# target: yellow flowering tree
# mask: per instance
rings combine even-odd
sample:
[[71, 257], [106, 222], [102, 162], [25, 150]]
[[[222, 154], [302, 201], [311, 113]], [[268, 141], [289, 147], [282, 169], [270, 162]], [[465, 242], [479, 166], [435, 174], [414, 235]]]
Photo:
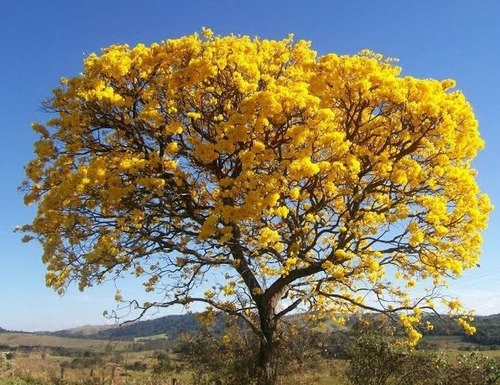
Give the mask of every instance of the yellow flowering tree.
[[[281, 318], [295, 310], [309, 310], [317, 317], [331, 316], [341, 323], [341, 315], [363, 310], [397, 313], [413, 344], [421, 336], [414, 327], [425, 310], [434, 309], [439, 287], [479, 261], [481, 237], [491, 206], [487, 197], [479, 192], [471, 162], [482, 145], [473, 111], [461, 92], [451, 90], [455, 82], [400, 77], [400, 69], [390, 60], [366, 50], [354, 56], [317, 55], [305, 41], [293, 42], [291, 37], [281, 41], [235, 36], [218, 37], [204, 29], [202, 37], [196, 34], [147, 46], [114, 45], [86, 58], [81, 75], [63, 80], [45, 106], [55, 116], [45, 124], [33, 124], [41, 139], [35, 143], [36, 158], [26, 166], [25, 202], [37, 204], [38, 212], [32, 223], [23, 227], [27, 239], [35, 238], [42, 242], [47, 284], [62, 293], [70, 282], [77, 282], [81, 290], [128, 271], [144, 281], [146, 291], [166, 293], [162, 301], [138, 305], [141, 309], [199, 302], [244, 319], [260, 339], [259, 385], [276, 383], [276, 354], [280, 342], [277, 327]], [[445, 302], [453, 312], [461, 312], [459, 301]], [[465, 317], [461, 325], [472, 330]]]

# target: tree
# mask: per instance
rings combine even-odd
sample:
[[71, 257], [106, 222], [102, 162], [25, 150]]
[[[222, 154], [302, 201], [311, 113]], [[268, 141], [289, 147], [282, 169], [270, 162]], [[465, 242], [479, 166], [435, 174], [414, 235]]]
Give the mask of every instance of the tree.
[[[258, 384], [274, 384], [280, 338], [276, 328], [282, 317], [299, 308], [319, 317], [329, 315], [341, 322], [340, 314], [361, 310], [380, 311], [388, 315], [398, 312], [412, 344], [421, 336], [414, 327], [423, 310], [438, 307], [433, 301], [447, 277], [459, 277], [463, 269], [474, 267], [479, 259], [481, 238], [491, 206], [486, 195], [480, 194], [470, 162], [483, 145], [472, 109], [461, 92], [451, 90], [455, 82], [403, 77], [393, 61], [366, 50], [352, 57], [329, 54], [318, 57], [305, 41], [292, 42], [292, 37], [279, 41], [233, 36], [217, 37], [205, 29], [201, 38], [197, 34], [146, 46], [114, 45], [86, 58], [81, 75], [63, 80], [44, 107], [56, 115], [45, 124], [35, 123], [32, 128], [42, 136], [35, 144], [36, 158], [26, 166], [25, 202], [39, 207], [33, 222], [22, 227], [26, 240], [35, 238], [42, 242], [47, 284], [62, 293], [72, 281], [82, 289], [129, 272], [145, 280], [146, 292], [162, 291], [164, 299], [136, 305], [140, 309], [198, 302], [244, 319], [260, 339]], [[422, 296], [411, 295], [416, 282], [429, 290]], [[461, 308], [457, 299], [445, 302], [455, 312]], [[461, 323], [472, 332], [465, 318]]]

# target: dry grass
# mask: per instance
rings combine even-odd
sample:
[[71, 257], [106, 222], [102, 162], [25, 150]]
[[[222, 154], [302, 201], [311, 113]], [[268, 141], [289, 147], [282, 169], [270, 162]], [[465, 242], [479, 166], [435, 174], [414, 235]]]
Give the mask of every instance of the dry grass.
[[94, 369], [71, 369], [67, 368], [62, 372], [57, 359], [47, 360], [43, 363], [39, 362], [36, 357], [16, 359], [12, 368], [5, 372], [0, 374], [0, 385], [93, 385], [155, 385], [172, 384], [172, 377], [181, 381], [180, 385], [185, 385], [190, 384], [188, 373], [166, 373], [159, 375], [148, 372], [136, 372], [126, 371], [120, 367], [113, 369], [112, 365]]
[[[71, 338], [18, 333], [0, 333], [0, 344], [16, 347], [21, 346], [57, 347], [61, 346], [66, 348], [99, 353], [106, 360], [112, 360], [116, 352], [121, 354], [123, 366], [113, 370], [112, 365], [103, 364], [101, 368], [89, 369], [73, 369], [68, 367], [61, 371], [61, 363], [70, 361], [74, 358], [48, 355], [43, 349], [29, 353], [16, 353], [13, 359], [9, 361], [10, 369], [6, 371], [0, 371], [0, 385], [108, 385], [112, 383], [116, 385], [161, 385], [172, 384], [172, 378], [178, 379], [182, 385], [191, 385], [191, 375], [187, 372], [176, 373], [172, 372], [159, 375], [154, 375], [151, 370], [156, 362], [155, 351], [126, 352], [128, 342], [112, 343], [114, 350], [109, 352], [110, 341]], [[314, 370], [305, 370], [293, 367], [290, 374], [279, 378], [278, 385], [300, 385], [304, 384], [325, 385], [344, 385], [348, 384], [343, 372], [347, 364], [342, 360], [319, 362]], [[477, 346], [461, 341], [459, 337], [443, 337], [426, 337], [426, 342], [431, 343], [451, 358], [455, 358], [459, 354], [468, 354], [464, 349]], [[145, 372], [127, 371], [124, 368], [126, 364], [132, 364], [136, 361], [147, 363], [149, 369]], [[481, 351], [486, 356], [500, 358], [500, 350]], [[107, 349], [109, 354], [103, 354]], [[175, 363], [176, 357], [171, 357]]]
[[[29, 354], [18, 354], [10, 361], [12, 366], [9, 371], [0, 376], [0, 385], [108, 385], [112, 384], [117, 385], [172, 385], [172, 378], [176, 378], [183, 385], [193, 385], [190, 372], [169, 372], [159, 375], [155, 375], [150, 370], [143, 372], [126, 371], [121, 367], [113, 371], [112, 366], [106, 366], [92, 370], [88, 369], [75, 369], [65, 368], [64, 373], [61, 372], [60, 364], [65, 361], [71, 361], [68, 357], [45, 356], [38, 354], [33, 353]], [[280, 377], [277, 385], [300, 385], [304, 384], [325, 385], [347, 385], [339, 373], [345, 363], [340, 361], [326, 363], [315, 371], [298, 370], [286, 376]], [[152, 352], [128, 353], [127, 358], [129, 364], [136, 360], [145, 360], [152, 368]]]
[[128, 342], [111, 342], [107, 340], [83, 339], [34, 334], [24, 333], [0, 333], [0, 345], [5, 345], [13, 347], [25, 346], [36, 347], [62, 347], [72, 349], [90, 350], [96, 352], [104, 352], [108, 346], [112, 345], [113, 350], [124, 350], [128, 344]]

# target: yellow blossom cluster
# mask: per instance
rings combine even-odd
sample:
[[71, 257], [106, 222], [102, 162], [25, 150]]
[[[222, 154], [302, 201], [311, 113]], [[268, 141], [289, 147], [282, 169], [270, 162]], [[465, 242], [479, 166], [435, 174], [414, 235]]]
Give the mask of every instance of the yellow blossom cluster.
[[[202, 35], [195, 34], [146, 46], [113, 45], [86, 58], [81, 75], [60, 81], [49, 108], [57, 114], [45, 124], [32, 124], [41, 139], [35, 143], [35, 159], [26, 165], [25, 202], [39, 207], [34, 221], [22, 229], [43, 243], [43, 260], [48, 267], [47, 284], [61, 291], [71, 281], [78, 280], [82, 289], [129, 269], [146, 280], [146, 290], [153, 291], [168, 272], [189, 286], [210, 267], [221, 267], [221, 285], [206, 292], [203, 300], [220, 309], [231, 309], [237, 305], [226, 302], [242, 289], [255, 301], [266, 293], [288, 295], [286, 302], [303, 299], [318, 314], [336, 314], [369, 305], [364, 294], [367, 290], [388, 303], [408, 305], [407, 291], [421, 280], [440, 286], [447, 275], [460, 276], [463, 270], [476, 265], [480, 254], [481, 238], [491, 207], [488, 197], [479, 191], [471, 162], [483, 145], [472, 109], [460, 91], [453, 91], [454, 82], [402, 76], [393, 61], [368, 51], [353, 56], [317, 55], [306, 41], [294, 42], [292, 36], [280, 41], [238, 36], [217, 36], [205, 28]], [[420, 317], [401, 318], [413, 344], [420, 337], [412, 326]], [[407, 286], [397, 287], [385, 279], [388, 265]], [[242, 279], [224, 278], [228, 268]], [[190, 302], [189, 295], [179, 302]]]

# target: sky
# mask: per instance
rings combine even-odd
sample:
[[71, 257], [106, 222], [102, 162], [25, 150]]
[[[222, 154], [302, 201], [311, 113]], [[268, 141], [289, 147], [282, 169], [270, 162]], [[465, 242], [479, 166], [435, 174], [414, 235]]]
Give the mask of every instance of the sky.
[[[41, 250], [39, 245], [21, 243], [19, 234], [13, 232], [14, 226], [29, 223], [35, 214], [35, 208], [23, 206], [22, 195], [17, 189], [23, 178], [23, 167], [33, 156], [33, 143], [36, 139], [30, 128], [31, 122], [48, 120], [47, 114], [40, 111], [40, 104], [58, 84], [60, 78], [76, 76], [81, 71], [83, 58], [113, 43], [147, 44], [201, 31], [201, 27], [210, 27], [217, 35], [238, 34], [279, 40], [294, 32], [297, 39], [310, 40], [317, 53], [354, 54], [366, 48], [398, 59], [404, 74], [422, 78], [454, 79], [474, 108], [486, 146], [475, 161], [480, 187], [500, 209], [500, 155], [496, 147], [500, 138], [498, 115], [500, 104], [500, 2], [493, 0], [472, 1], [454, 0], [389, 1], [383, 0], [331, 1], [233, 0], [145, 0], [141, 1], [121, 0], [50, 0], [8, 0], [3, 2], [0, 18], [0, 129], [4, 140], [0, 155], [0, 166], [4, 173], [0, 190], [0, 327], [11, 330], [37, 331], [62, 329], [87, 324], [102, 324], [108, 322], [102, 315], [103, 311], [113, 309], [115, 288], [112, 283], [80, 293], [73, 287], [62, 297], [46, 287], [44, 281], [45, 268], [40, 260]], [[460, 297], [466, 305], [483, 315], [500, 313], [500, 259], [496, 256], [500, 247], [500, 210], [492, 212], [488, 229], [484, 234], [483, 254], [479, 268], [465, 273], [460, 279], [451, 283], [449, 294]], [[123, 288], [124, 294], [137, 295], [137, 284], [128, 280]]]

